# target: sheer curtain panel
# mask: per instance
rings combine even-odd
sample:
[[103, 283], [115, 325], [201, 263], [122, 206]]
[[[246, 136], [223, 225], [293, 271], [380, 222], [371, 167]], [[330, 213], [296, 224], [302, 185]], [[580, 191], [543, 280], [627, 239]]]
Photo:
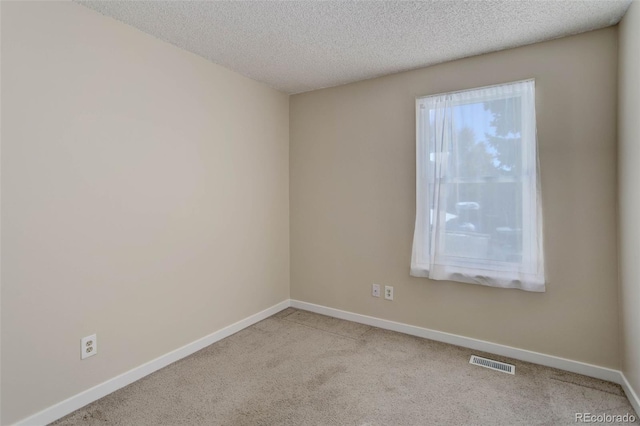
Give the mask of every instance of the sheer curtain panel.
[[446, 280], [539, 292], [545, 291], [542, 224], [536, 133], [535, 100], [535, 84], [533, 80], [512, 83], [418, 98], [416, 103], [417, 133], [417, 195], [416, 218], [410, 275], [438, 280]]

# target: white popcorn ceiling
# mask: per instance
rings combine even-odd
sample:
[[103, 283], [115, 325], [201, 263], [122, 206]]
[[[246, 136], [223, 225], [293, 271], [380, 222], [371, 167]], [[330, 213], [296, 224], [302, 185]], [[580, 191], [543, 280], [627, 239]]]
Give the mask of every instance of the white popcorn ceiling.
[[293, 1], [289, 2], [143, 1], [79, 1], [81, 4], [253, 79], [263, 82], [281, 91], [292, 94], [333, 86], [435, 64], [456, 59], [533, 43], [618, 24], [632, 0], [586, 1], [503, 1], [423, 1], [335, 2]]

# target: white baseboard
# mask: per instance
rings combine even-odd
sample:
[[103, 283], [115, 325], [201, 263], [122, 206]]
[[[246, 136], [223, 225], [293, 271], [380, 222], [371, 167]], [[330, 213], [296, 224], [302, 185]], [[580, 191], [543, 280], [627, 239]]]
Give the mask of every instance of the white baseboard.
[[275, 314], [280, 311], [290, 306], [290, 301], [286, 300], [237, 322], [213, 333], [166, 354], [104, 382], [41, 411], [16, 423], [15, 426], [36, 426], [45, 425], [58, 419], [82, 407], [107, 395], [191, 354], [256, 323]]
[[364, 315], [354, 313], [296, 300], [291, 300], [291, 307], [297, 308], [337, 318], [420, 337], [494, 354], [576, 373], [616, 383], [623, 385], [623, 377], [620, 371], [590, 364], [517, 348], [434, 330]]
[[640, 399], [637, 394], [631, 386], [626, 377], [622, 372], [621, 375], [622, 381], [621, 385], [626, 395], [629, 400], [635, 411], [637, 416], [640, 416]]

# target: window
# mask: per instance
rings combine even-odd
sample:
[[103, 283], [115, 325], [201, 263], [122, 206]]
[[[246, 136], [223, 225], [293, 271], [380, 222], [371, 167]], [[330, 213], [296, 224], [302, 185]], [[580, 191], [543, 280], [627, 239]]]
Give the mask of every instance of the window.
[[416, 103], [417, 125], [417, 205], [411, 269], [411, 275], [438, 280], [448, 280], [541, 292], [545, 291], [544, 266], [542, 248], [542, 223], [537, 160], [535, 106], [535, 85], [533, 80], [418, 98]]

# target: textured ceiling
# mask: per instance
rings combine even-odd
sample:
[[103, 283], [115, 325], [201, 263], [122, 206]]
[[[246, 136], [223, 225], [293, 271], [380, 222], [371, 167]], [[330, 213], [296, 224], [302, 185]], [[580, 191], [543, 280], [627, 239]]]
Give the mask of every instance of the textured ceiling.
[[82, 4], [235, 71], [288, 93], [296, 93], [338, 85], [460, 58], [528, 44], [618, 24], [632, 0], [586, 1], [460, 1], [298, 2], [294, 2], [136, 1], [78, 1]]

